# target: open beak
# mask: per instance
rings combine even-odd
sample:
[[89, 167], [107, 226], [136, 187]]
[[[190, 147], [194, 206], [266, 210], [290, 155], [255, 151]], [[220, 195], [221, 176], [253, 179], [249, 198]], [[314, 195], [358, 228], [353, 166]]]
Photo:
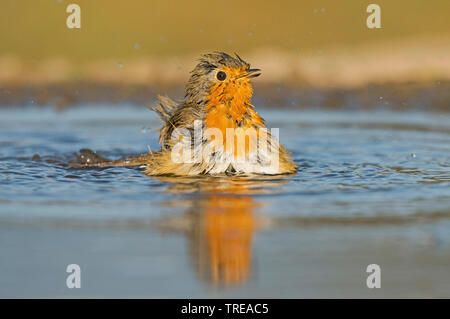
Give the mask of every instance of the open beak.
[[246, 73], [245, 73], [240, 77], [254, 78], [259, 76], [260, 75], [261, 75], [260, 69], [248, 69]]

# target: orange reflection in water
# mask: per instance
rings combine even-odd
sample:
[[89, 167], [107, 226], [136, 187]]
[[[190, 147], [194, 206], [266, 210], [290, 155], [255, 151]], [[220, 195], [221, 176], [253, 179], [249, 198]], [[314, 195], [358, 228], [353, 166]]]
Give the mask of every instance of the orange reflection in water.
[[204, 223], [205, 233], [211, 271], [211, 279], [215, 282], [230, 284], [245, 281], [249, 278], [251, 260], [251, 246], [252, 238], [255, 227], [255, 219], [253, 215], [254, 200], [250, 197], [223, 197], [211, 196], [206, 199], [206, 207], [204, 213]]
[[174, 182], [167, 191], [178, 193], [182, 192], [196, 194], [192, 198], [186, 201], [172, 201], [167, 205], [187, 205], [186, 213], [174, 218], [167, 218], [160, 224], [165, 228], [182, 231], [187, 235], [189, 246], [189, 251], [196, 274], [202, 279], [216, 285], [233, 285], [245, 282], [250, 278], [252, 259], [252, 240], [254, 233], [264, 224], [264, 218], [255, 211], [263, 205], [256, 201], [252, 195], [263, 191], [261, 186], [270, 187], [286, 183], [288, 181], [259, 180], [216, 178], [209, 178], [190, 180], [176, 180], [172, 178], [166, 181]]

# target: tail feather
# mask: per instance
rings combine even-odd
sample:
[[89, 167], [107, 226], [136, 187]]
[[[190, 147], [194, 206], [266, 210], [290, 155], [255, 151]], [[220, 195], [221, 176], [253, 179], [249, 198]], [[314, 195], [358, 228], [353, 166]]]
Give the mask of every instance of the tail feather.
[[151, 153], [146, 153], [138, 155], [123, 159], [113, 160], [108, 160], [102, 157], [101, 160], [89, 162], [74, 162], [69, 164], [69, 167], [74, 168], [78, 168], [101, 167], [130, 167], [141, 166], [146, 165], [152, 162], [154, 157], [157, 156], [159, 152], [155, 152]]

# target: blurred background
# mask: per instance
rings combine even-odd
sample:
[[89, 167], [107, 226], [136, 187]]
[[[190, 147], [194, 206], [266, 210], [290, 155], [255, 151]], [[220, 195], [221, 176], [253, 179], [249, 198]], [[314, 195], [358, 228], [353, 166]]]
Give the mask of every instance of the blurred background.
[[[144, 104], [153, 98], [156, 92], [173, 92], [182, 97], [184, 84], [199, 55], [214, 50], [238, 53], [255, 67], [263, 69], [263, 75], [255, 84], [265, 89], [256, 90], [257, 96], [263, 97], [268, 104], [329, 107], [363, 107], [386, 106], [386, 100], [380, 101], [378, 96], [388, 97], [389, 107], [447, 109], [450, 73], [450, 2], [443, 0], [420, 0], [378, 1], [381, 11], [381, 29], [369, 29], [366, 25], [368, 1], [351, 0], [340, 2], [330, 0], [269, 2], [251, 1], [196, 1], [192, 2], [131, 0], [126, 2], [101, 0], [95, 1], [25, 1], [3, 0], [0, 6], [0, 104], [24, 104], [29, 103], [67, 105], [82, 100], [131, 101]], [[68, 29], [66, 8], [72, 2], [81, 6], [81, 29]], [[415, 103], [419, 98], [424, 103]]]
[[[0, 0], [0, 297], [162, 297], [347, 298], [450, 297], [450, 20], [450, 0], [355, 0], [229, 1], [208, 0], [186, 1], [132, 0]], [[144, 175], [140, 167], [72, 168], [69, 163], [83, 163], [86, 157], [116, 159], [160, 149], [157, 132], [161, 124], [156, 114], [147, 109], [160, 93], [182, 100], [185, 84], [200, 54], [216, 50], [237, 53], [254, 67], [262, 69], [262, 75], [254, 80], [254, 106], [270, 128], [280, 128], [280, 139], [299, 166], [297, 174], [286, 176], [155, 178]], [[382, 289], [369, 289], [366, 285], [366, 266], [376, 262], [382, 269]], [[76, 263], [82, 269], [82, 289], [68, 289], [66, 285], [66, 265]], [[368, 29], [366, 7], [374, 1], [381, 9], [381, 29]], [[81, 7], [81, 29], [68, 29], [66, 7], [73, 2]]]

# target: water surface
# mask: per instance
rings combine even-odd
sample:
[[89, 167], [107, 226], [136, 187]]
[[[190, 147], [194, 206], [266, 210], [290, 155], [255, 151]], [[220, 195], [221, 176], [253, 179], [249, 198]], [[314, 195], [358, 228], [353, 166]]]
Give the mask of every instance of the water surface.
[[[113, 159], [158, 149], [157, 138], [158, 118], [144, 107], [124, 105], [83, 105], [62, 111], [49, 107], [0, 108], [0, 297], [11, 297], [276, 297], [450, 297], [450, 115], [446, 113], [338, 110], [258, 109], [270, 127], [280, 127], [280, 140], [293, 154], [295, 161], [300, 167], [297, 174], [283, 177], [175, 178], [152, 178], [144, 175], [141, 168], [74, 169], [67, 166], [82, 148], [93, 149], [103, 156]], [[65, 286], [65, 267], [73, 262], [82, 267], [82, 288], [70, 290]], [[373, 263], [380, 264], [382, 271], [382, 289], [366, 288], [366, 266]]]

